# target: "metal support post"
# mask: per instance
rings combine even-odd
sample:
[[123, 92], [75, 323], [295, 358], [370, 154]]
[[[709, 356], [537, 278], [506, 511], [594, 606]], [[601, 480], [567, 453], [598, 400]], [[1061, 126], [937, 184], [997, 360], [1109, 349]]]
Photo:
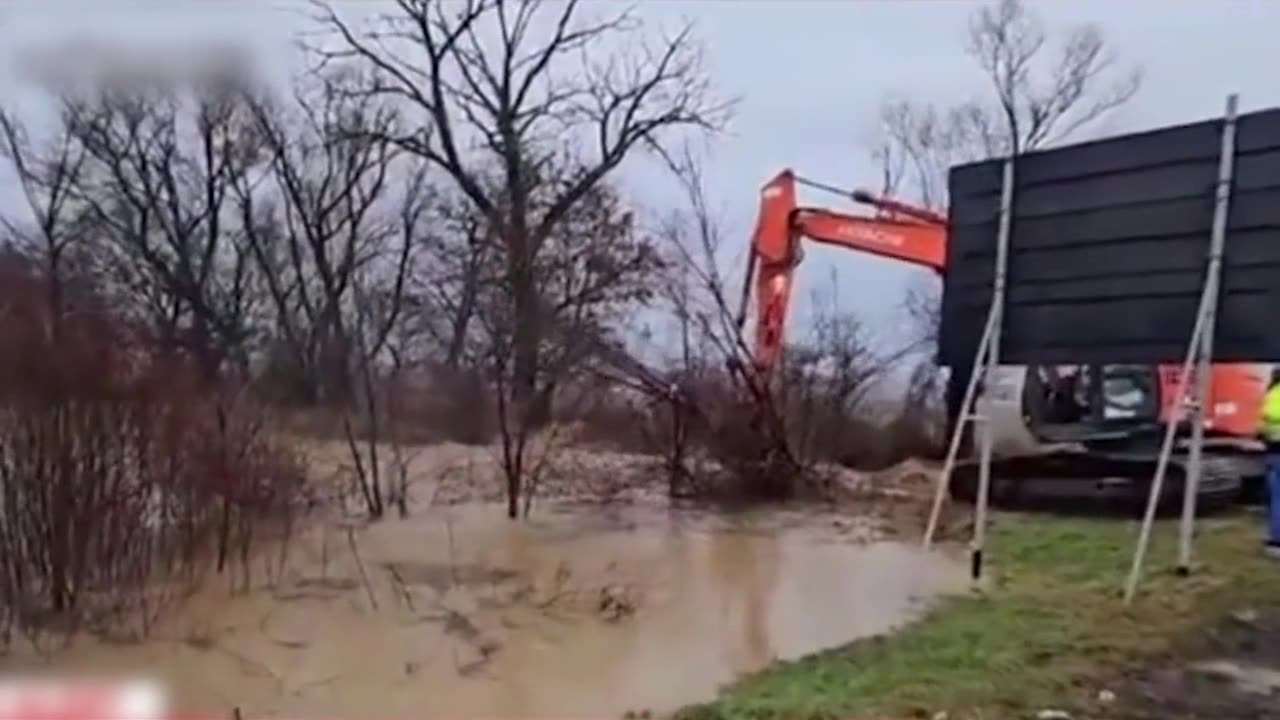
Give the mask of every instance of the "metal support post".
[[966, 424], [971, 421], [978, 422], [980, 417], [973, 408], [978, 382], [984, 370], [985, 360], [996, 318], [993, 305], [988, 314], [975, 356], [964, 396], [959, 409], [956, 425], [952, 432], [947, 453], [941, 473], [938, 479], [922, 546], [927, 550], [931, 549], [940, 518], [942, 507], [949, 489], [951, 477], [957, 462], [961, 442]]
[[[1180, 567], [1189, 560], [1196, 498], [1202, 465], [1204, 410], [1206, 403], [1212, 353], [1212, 340], [1206, 341], [1206, 335], [1211, 336], [1215, 318], [1221, 262], [1223, 252], [1234, 155], [1237, 95], [1228, 96], [1225, 118], [1216, 204], [1205, 280], [1191, 336], [1180, 371], [1174, 411], [1168, 421], [1133, 559], [1124, 592], [1124, 602], [1129, 605], [1135, 595], [1149, 543], [1155, 516], [1173, 449], [1177, 428], [1182, 417], [1179, 411], [1185, 407], [1192, 410], [1193, 432], [1190, 462], [1197, 467], [1190, 468], [1184, 486], [1184, 498], [1179, 557]], [[1197, 386], [1195, 397], [1189, 400], [1186, 393], [1194, 370]]]
[[1175, 408], [1168, 420], [1154, 476], [1151, 484], [1146, 508], [1125, 589], [1125, 604], [1131, 602], [1139, 580], [1157, 508], [1173, 447], [1176, 432], [1182, 416], [1181, 410], [1188, 406], [1187, 389], [1204, 323], [1203, 313], [1198, 314], [1184, 361], [1180, 367], [1180, 374], [1175, 397]]
[[1189, 572], [1192, 558], [1194, 528], [1199, 487], [1203, 474], [1203, 449], [1205, 426], [1211, 401], [1209, 395], [1215, 330], [1221, 271], [1234, 170], [1234, 165], [1237, 107], [1237, 95], [1232, 94], [1227, 99], [1222, 136], [1219, 170], [1215, 192], [1215, 205], [1201, 311], [1205, 319], [1198, 348], [1195, 374], [1196, 385], [1192, 436], [1179, 533], [1178, 570], [1184, 574]]
[[1000, 347], [1006, 291], [1008, 256], [1012, 221], [1014, 185], [1014, 158], [1010, 156], [1004, 160], [1001, 204], [998, 230], [991, 313], [991, 332], [986, 357], [984, 396], [986, 406], [982, 431], [982, 442], [971, 554], [971, 578], [976, 581], [982, 577], [994, 435], [991, 410], [994, 381], [1000, 364]]

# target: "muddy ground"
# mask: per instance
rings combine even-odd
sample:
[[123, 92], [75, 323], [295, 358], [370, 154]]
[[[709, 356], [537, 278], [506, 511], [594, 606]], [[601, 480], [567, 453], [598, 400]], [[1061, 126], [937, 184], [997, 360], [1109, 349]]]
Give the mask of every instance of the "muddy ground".
[[1214, 720], [1266, 720], [1280, 718], [1280, 601], [1279, 597], [1275, 605], [1264, 608], [1240, 608], [1213, 625], [1183, 640], [1163, 656], [1150, 659], [1119, 680], [1112, 689], [1103, 692], [1099, 706], [1082, 712], [1080, 716], [1130, 720], [1149, 720], [1175, 718]]
[[[529, 454], [539, 468], [534, 506], [553, 500], [608, 505], [664, 503], [669, 500], [668, 476], [662, 457], [593, 447], [571, 446], [544, 453], [537, 448]], [[936, 487], [937, 467], [931, 463], [911, 460], [881, 471], [863, 472], [836, 465], [817, 466], [809, 482], [814, 485], [805, 504], [813, 505], [813, 499], [832, 508], [845, 508], [862, 523], [874, 522], [878, 536], [908, 538], [922, 534]], [[443, 443], [405, 446], [400, 453], [407, 466], [409, 501], [418, 507], [502, 502], [506, 497], [500, 462], [500, 447]], [[350, 483], [352, 464], [349, 448], [344, 442], [307, 440], [301, 443], [317, 478], [339, 488]], [[947, 503], [937, 537], [945, 539], [966, 538], [970, 527], [968, 513]], [[715, 473], [714, 464], [705, 460], [699, 472]], [[379, 452], [385, 461], [391, 456], [388, 448]]]

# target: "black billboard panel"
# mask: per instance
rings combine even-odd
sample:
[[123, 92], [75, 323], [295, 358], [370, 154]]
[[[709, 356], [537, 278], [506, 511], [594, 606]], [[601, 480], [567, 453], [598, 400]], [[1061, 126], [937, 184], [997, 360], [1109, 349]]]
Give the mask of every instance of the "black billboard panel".
[[[1001, 353], [1007, 363], [1161, 363], [1182, 361], [1194, 324], [1210, 242], [1223, 122], [1219, 119], [1025, 154], [1017, 158]], [[1238, 116], [1233, 181], [1215, 335], [1215, 359], [1227, 361], [1280, 361], [1280, 157], [1280, 108]], [[940, 329], [940, 362], [956, 368], [971, 364], [989, 309], [994, 271], [1003, 161], [998, 159], [954, 167], [950, 173], [950, 230]]]

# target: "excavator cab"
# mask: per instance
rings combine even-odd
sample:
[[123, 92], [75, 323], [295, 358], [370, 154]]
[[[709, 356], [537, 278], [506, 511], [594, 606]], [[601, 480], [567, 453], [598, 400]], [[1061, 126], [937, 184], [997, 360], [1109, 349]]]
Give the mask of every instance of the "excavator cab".
[[1024, 418], [1029, 430], [1043, 441], [1051, 443], [1080, 442], [1111, 437], [1121, 430], [1128, 436], [1136, 430], [1147, 428], [1157, 432], [1161, 421], [1161, 397], [1158, 372], [1154, 366], [1127, 364], [1105, 365], [1054, 365], [1029, 367], [1023, 390]]

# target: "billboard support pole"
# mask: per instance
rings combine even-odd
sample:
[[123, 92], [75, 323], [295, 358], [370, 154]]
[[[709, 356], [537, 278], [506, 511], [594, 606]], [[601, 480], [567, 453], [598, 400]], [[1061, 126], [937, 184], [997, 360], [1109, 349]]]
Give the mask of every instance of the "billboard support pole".
[[[1193, 434], [1188, 472], [1184, 484], [1183, 512], [1180, 530], [1179, 569], [1184, 570], [1189, 563], [1194, 522], [1196, 499], [1202, 466], [1203, 434], [1212, 356], [1212, 338], [1217, 302], [1233, 168], [1237, 106], [1237, 95], [1228, 96], [1224, 123], [1214, 217], [1205, 279], [1193, 329], [1180, 370], [1174, 408], [1169, 417], [1155, 473], [1150, 487], [1147, 505], [1124, 592], [1124, 604], [1131, 604], [1139, 582], [1155, 516], [1184, 408], [1192, 411]], [[1195, 397], [1188, 397], [1187, 391], [1194, 368], [1197, 383]]]
[[971, 577], [975, 582], [982, 578], [991, 474], [991, 465], [995, 430], [992, 421], [993, 386], [1000, 363], [1000, 350], [1007, 280], [1007, 270], [1013, 208], [1015, 158], [1012, 154], [1004, 159], [1001, 202], [998, 229], [990, 324], [991, 328], [986, 356], [983, 393], [985, 404], [978, 482], [971, 553]]
[[[1004, 160], [1001, 202], [997, 238], [997, 249], [993, 278], [993, 293], [983, 331], [976, 350], [973, 365], [949, 444], [947, 455], [937, 483], [923, 542], [925, 550], [931, 548], [954, 471], [966, 423], [971, 422], [982, 427], [982, 441], [979, 470], [979, 482], [975, 510], [974, 535], [971, 544], [971, 576], [974, 581], [981, 579], [990, 481], [990, 469], [994, 430], [991, 425], [989, 390], [999, 364], [1000, 327], [1002, 323], [1007, 281], [1008, 250], [1011, 226], [1014, 174], [1014, 158], [1010, 156]], [[985, 380], [983, 392], [987, 405], [985, 412], [976, 411], [979, 379]]]
[[989, 311], [974, 359], [970, 375], [957, 418], [956, 425], [951, 434], [947, 454], [936, 485], [930, 513], [923, 541], [924, 550], [931, 549], [941, 514], [942, 507], [949, 490], [950, 482], [957, 462], [964, 429], [967, 422], [980, 423], [984, 419], [973, 408], [979, 379], [982, 375], [995, 319], [994, 304]]
[[1222, 258], [1224, 251], [1234, 169], [1236, 122], [1238, 98], [1234, 93], [1227, 98], [1222, 135], [1222, 143], [1218, 176], [1215, 191], [1215, 204], [1201, 313], [1205, 319], [1200, 341], [1195, 373], [1194, 421], [1179, 533], [1178, 572], [1185, 575], [1189, 573], [1192, 558], [1194, 529], [1199, 488], [1203, 475], [1203, 448], [1207, 409], [1211, 400], [1209, 395], [1218, 300], [1220, 295]]

